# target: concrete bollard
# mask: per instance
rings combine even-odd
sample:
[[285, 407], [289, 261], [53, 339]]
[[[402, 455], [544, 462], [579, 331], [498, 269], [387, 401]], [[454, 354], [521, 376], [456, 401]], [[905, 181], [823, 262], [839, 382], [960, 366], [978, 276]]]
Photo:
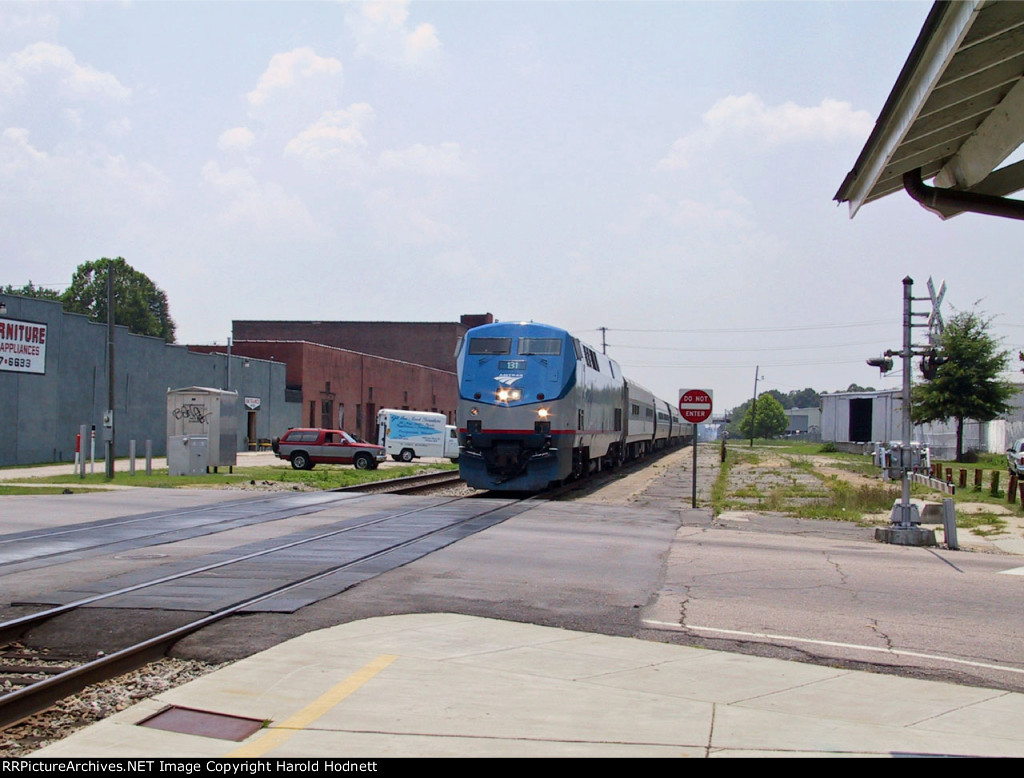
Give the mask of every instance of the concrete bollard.
[[152, 441], [148, 438], [145, 443], [146, 470], [145, 471], [147, 476], [152, 475]]
[[129, 475], [134, 476], [135, 472], [136, 448], [136, 441], [132, 438], [129, 442]]
[[[84, 479], [86, 474], [85, 455], [84, 449], [81, 453], [79, 462], [80, 466], [80, 478]], [[86, 437], [88, 433], [88, 429], [86, 425], [81, 425], [79, 434], [82, 441], [86, 440]]]
[[955, 514], [955, 505], [953, 499], [948, 498], [943, 500], [943, 515], [944, 537], [947, 548], [954, 550], [959, 550], [957, 536]]

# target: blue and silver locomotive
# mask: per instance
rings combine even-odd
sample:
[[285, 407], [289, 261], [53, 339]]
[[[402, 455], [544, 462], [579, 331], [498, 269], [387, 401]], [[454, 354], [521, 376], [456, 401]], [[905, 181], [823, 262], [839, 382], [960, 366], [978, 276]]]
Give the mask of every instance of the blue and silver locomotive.
[[538, 323], [501, 322], [470, 329], [460, 343], [458, 355], [459, 401], [457, 415], [460, 443], [460, 475], [467, 484], [478, 489], [535, 492], [559, 482], [637, 458], [656, 448], [680, 443], [688, 433], [676, 407], [625, 378], [618, 364], [562, 329]]

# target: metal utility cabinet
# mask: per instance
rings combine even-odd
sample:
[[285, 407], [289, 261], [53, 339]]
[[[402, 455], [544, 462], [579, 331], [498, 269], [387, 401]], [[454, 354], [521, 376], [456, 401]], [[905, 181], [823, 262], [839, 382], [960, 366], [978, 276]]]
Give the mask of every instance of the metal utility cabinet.
[[[205, 471], [207, 467], [234, 466], [237, 460], [238, 393], [204, 387], [188, 387], [167, 390], [167, 432], [168, 468], [171, 475], [197, 474]], [[201, 448], [206, 456], [198, 454]]]

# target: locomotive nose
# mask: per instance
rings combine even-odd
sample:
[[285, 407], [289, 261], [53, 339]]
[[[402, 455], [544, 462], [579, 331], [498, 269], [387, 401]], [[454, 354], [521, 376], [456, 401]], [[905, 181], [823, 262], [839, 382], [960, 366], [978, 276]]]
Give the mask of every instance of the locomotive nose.
[[489, 464], [494, 471], [503, 474], [512, 474], [520, 471], [520, 463], [522, 456], [522, 446], [517, 443], [503, 443], [494, 447], [489, 458]]

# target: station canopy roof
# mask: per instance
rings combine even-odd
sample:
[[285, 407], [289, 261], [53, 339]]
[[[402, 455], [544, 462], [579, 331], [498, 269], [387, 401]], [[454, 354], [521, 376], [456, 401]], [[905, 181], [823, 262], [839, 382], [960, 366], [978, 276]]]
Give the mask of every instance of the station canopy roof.
[[[1011, 0], [965, 0], [935, 3], [857, 161], [836, 194], [836, 201], [849, 203], [851, 219], [861, 206], [902, 189], [944, 219], [966, 210], [1024, 219], [1024, 202], [1005, 197], [1024, 188], [1024, 161], [999, 168], [1024, 142], [1024, 3]], [[921, 182], [934, 178], [934, 187]]]

